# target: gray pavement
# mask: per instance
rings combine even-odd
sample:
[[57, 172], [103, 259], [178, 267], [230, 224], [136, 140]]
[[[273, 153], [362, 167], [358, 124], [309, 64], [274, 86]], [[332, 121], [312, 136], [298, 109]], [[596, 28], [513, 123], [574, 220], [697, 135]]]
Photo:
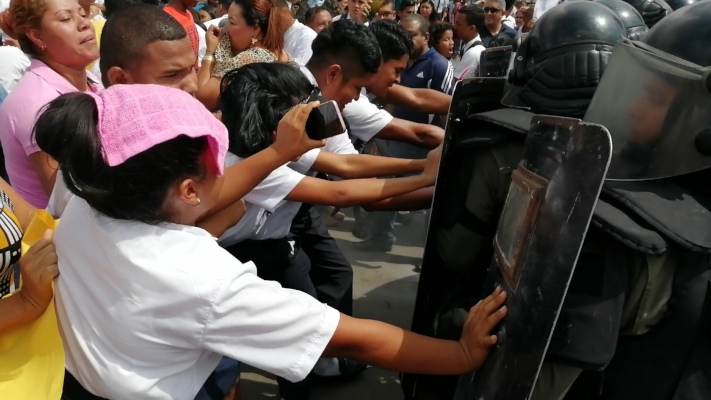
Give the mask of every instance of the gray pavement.
[[[421, 261], [425, 234], [424, 214], [416, 214], [410, 226], [396, 225], [397, 244], [390, 253], [369, 253], [359, 252], [353, 249], [353, 243], [359, 241], [350, 233], [353, 226], [353, 219], [348, 217], [336, 227], [331, 229], [331, 233], [353, 266], [354, 272], [354, 313], [356, 317], [381, 320], [401, 327], [409, 329], [413, 310], [419, 274], [415, 270], [415, 265]], [[371, 368], [352, 381], [344, 383], [319, 384], [315, 386], [311, 396], [311, 400], [361, 400], [365, 399], [382, 400], [399, 400], [403, 398], [398, 373]], [[250, 368], [244, 368], [242, 375], [242, 400], [278, 399], [276, 383], [269, 374]]]

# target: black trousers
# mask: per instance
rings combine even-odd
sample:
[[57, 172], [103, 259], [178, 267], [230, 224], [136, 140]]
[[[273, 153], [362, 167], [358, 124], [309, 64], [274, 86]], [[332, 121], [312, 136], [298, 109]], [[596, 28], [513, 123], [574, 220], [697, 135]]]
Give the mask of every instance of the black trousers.
[[292, 223], [291, 234], [299, 240], [302, 251], [307, 255], [311, 265], [310, 276], [316, 291], [317, 297], [320, 301], [329, 305], [344, 314], [353, 315], [353, 269], [333, 237], [329, 233], [318, 211], [313, 205], [303, 204]]

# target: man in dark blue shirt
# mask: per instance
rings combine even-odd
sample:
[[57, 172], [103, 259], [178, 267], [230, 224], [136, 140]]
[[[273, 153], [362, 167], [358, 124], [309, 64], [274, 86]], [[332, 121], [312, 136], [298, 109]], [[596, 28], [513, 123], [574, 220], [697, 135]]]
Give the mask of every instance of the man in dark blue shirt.
[[[481, 39], [487, 47], [488, 46], [493, 37], [501, 33], [505, 34], [513, 38], [518, 35], [518, 31], [503, 24], [502, 21], [505, 15], [507, 5], [505, 0], [487, 0], [484, 5], [483, 9], [485, 13], [485, 25], [479, 32]], [[507, 0], [511, 2], [513, 0]]]
[[[401, 73], [400, 85], [411, 88], [427, 88], [439, 91], [450, 95], [455, 84], [452, 63], [428, 45], [429, 35], [429, 22], [419, 14], [413, 14], [405, 17], [401, 22], [401, 26], [412, 38], [414, 50], [408, 63], [408, 68]], [[396, 107], [393, 113], [395, 117], [419, 123], [443, 125], [439, 116], [421, 113], [405, 107]]]

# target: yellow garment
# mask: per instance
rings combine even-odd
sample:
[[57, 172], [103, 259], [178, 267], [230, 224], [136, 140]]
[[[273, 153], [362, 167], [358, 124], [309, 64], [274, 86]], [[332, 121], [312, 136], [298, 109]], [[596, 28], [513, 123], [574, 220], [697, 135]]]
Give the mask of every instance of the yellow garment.
[[[97, 47], [101, 48], [100, 47], [100, 41], [103, 29], [106, 22], [106, 20], [101, 20], [99, 21], [91, 21], [94, 27], [95, 31], [95, 36], [97, 44]], [[96, 62], [96, 60], [89, 65], [86, 69], [90, 71]]]
[[[59, 400], [62, 393], [64, 374], [65, 356], [58, 326], [54, 302], [52, 301], [43, 315], [33, 322], [0, 336], [0, 391], [3, 399], [22, 400], [26, 399]], [[45, 210], [38, 210], [25, 233], [22, 242], [22, 254], [26, 253], [30, 246], [42, 238], [44, 232], [48, 229], [54, 230], [58, 222]]]

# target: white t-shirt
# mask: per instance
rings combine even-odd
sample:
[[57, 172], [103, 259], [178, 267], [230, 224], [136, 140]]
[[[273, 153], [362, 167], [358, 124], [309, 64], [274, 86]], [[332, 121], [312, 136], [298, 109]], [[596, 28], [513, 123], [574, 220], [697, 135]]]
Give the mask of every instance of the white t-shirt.
[[454, 69], [454, 77], [459, 80], [462, 79], [465, 72], [470, 69], [478, 69], [482, 52], [485, 50], [485, 46], [478, 44], [480, 45], [473, 46], [474, 42], [481, 41], [479, 34], [476, 37], [464, 45], [465, 52], [460, 61]]
[[[287, 196], [304, 178], [318, 156], [320, 149], [314, 149], [301, 156], [299, 160], [279, 167], [271, 173], [256, 187], [243, 198], [246, 204], [246, 213], [237, 224], [225, 231], [219, 240], [220, 246], [227, 247], [248, 239], [255, 240], [277, 239], [286, 237], [290, 230], [292, 222], [302, 204], [286, 200]], [[226, 165], [230, 166], [242, 161], [240, 157], [228, 152], [226, 158]]]
[[[363, 89], [358, 99], [347, 104], [342, 111], [342, 115], [348, 122], [350, 129], [349, 133], [364, 142], [368, 142], [390, 123], [395, 118], [385, 110], [380, 109], [369, 100], [365, 89]], [[307, 68], [302, 66], [301, 71], [309, 80], [312, 84], [317, 86], [318, 84], [313, 74]], [[354, 154], [352, 153], [340, 153], [343, 154]]]
[[30, 60], [21, 49], [13, 46], [0, 46], [0, 75], [0, 85], [5, 89], [8, 94], [11, 93], [14, 88], [23, 75], [30, 64]]
[[257, 277], [254, 263], [242, 264], [218, 245], [207, 232], [199, 228], [167, 223], [156, 225], [116, 220], [99, 215], [82, 199], [75, 197], [70, 202], [54, 237], [61, 273], [56, 282], [56, 309], [66, 354], [66, 368], [85, 388], [95, 395], [116, 400], [192, 400], [224, 355], [293, 381], [299, 381], [307, 376], [333, 336], [341, 316], [338, 312], [302, 292], [281, 288], [278, 283], [265, 281]]
[[293, 25], [284, 33], [284, 48], [291, 56], [295, 62], [302, 66], [308, 62], [312, 55], [312, 50], [311, 46], [313, 41], [317, 36], [316, 32], [312, 30], [312, 29], [296, 20], [295, 19]]
[[202, 59], [205, 56], [206, 52], [206, 41], [205, 36], [206, 32], [201, 27], [196, 24], [195, 25], [195, 26], [197, 30], [199, 40], [198, 53], [198, 64], [201, 65]]
[[514, 8], [514, 11], [508, 16], [501, 20], [503, 26], [504, 25], [505, 25], [513, 29], [516, 29], [516, 23], [515, 19], [516, 11]]

